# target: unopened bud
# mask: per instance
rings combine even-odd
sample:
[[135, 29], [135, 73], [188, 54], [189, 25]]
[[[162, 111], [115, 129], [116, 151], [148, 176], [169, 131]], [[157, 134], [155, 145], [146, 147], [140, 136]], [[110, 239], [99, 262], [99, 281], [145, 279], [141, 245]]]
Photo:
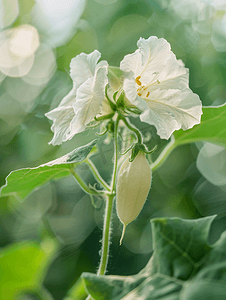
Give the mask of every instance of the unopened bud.
[[129, 161], [129, 158], [126, 159], [122, 165], [119, 171], [117, 185], [116, 195], [116, 199], [117, 213], [119, 218], [124, 225], [122, 236], [120, 241], [120, 245], [121, 244], [125, 231], [126, 226], [136, 218], [139, 214], [145, 202], [151, 186], [152, 173], [144, 152], [140, 151], [132, 162]]

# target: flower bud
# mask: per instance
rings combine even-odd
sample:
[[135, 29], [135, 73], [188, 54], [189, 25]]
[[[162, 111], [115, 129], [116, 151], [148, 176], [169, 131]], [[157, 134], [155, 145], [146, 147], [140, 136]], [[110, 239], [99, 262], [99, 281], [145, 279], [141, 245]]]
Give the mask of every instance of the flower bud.
[[120, 245], [121, 244], [125, 231], [126, 225], [133, 221], [139, 214], [145, 202], [150, 189], [152, 176], [150, 167], [144, 152], [140, 151], [132, 162], [129, 161], [129, 158], [126, 159], [122, 165], [119, 171], [117, 185], [116, 195], [116, 199], [117, 213], [119, 218], [124, 225], [122, 236], [120, 241]]

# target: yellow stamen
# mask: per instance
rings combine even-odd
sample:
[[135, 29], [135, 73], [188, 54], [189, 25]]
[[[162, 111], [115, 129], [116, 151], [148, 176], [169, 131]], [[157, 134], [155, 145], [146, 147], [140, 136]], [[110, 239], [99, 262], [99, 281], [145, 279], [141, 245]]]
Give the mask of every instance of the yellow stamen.
[[149, 96], [150, 92], [148, 92], [146, 96], [147, 98]]
[[141, 96], [142, 94], [143, 93], [138, 93], [138, 96]]
[[142, 77], [140, 76], [138, 76], [135, 80], [136, 83], [141, 86], [142, 85], [139, 79]]

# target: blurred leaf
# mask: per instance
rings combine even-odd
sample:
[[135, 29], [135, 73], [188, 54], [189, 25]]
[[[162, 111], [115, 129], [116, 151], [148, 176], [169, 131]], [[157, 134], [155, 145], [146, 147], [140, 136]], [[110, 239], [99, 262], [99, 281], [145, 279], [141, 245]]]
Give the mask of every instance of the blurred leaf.
[[8, 175], [6, 179], [6, 183], [1, 189], [1, 196], [13, 194], [20, 200], [24, 199], [29, 193], [35, 189], [51, 180], [55, 180], [63, 177], [68, 176], [71, 174], [70, 170], [72, 165], [83, 161], [88, 155], [97, 142], [97, 140], [93, 140], [93, 141], [84, 146], [82, 146], [63, 156], [57, 159], [47, 163], [35, 168], [29, 168], [13, 171]]
[[222, 146], [226, 147], [226, 132], [225, 128], [226, 120], [226, 104], [221, 106], [211, 107], [203, 107], [203, 112], [202, 119], [201, 123], [186, 131], [181, 130], [174, 132], [176, 146], [178, 145], [195, 142], [200, 141], [206, 141], [222, 145]]
[[202, 216], [209, 216], [215, 214], [220, 218], [224, 217], [226, 214], [226, 187], [222, 186], [217, 186], [212, 184], [206, 180], [205, 181], [202, 177], [197, 183], [194, 189], [193, 194], [193, 202]]
[[11, 300], [21, 293], [25, 292], [26, 290], [33, 291], [41, 289], [41, 287], [48, 265], [50, 262], [55, 249], [55, 245], [52, 240], [50, 241], [45, 241], [43, 246], [39, 244], [34, 242], [13, 244], [9, 247], [4, 248], [0, 252], [0, 272], [2, 275], [0, 281], [0, 298], [6, 300]]
[[225, 299], [226, 293], [224, 288], [226, 283], [226, 232], [223, 233], [218, 241], [214, 245], [209, 245], [208, 238], [211, 224], [215, 216], [194, 220], [185, 220], [177, 218], [165, 218], [152, 220], [153, 244], [154, 252], [152, 257], [144, 269], [136, 275], [124, 277], [120, 276], [98, 276], [88, 273], [83, 273], [83, 277], [87, 290], [95, 300], [108, 300], [106, 299], [119, 300], [139, 299], [146, 300], [156, 299], [167, 300], [192, 300], [196, 299], [203, 300], [210, 299], [221, 300]]
[[218, 186], [222, 186], [226, 184], [226, 151], [225, 147], [220, 146], [212, 144], [213, 143], [206, 143], [201, 149], [198, 155], [197, 162], [197, 167], [198, 169], [205, 178], [213, 184]]

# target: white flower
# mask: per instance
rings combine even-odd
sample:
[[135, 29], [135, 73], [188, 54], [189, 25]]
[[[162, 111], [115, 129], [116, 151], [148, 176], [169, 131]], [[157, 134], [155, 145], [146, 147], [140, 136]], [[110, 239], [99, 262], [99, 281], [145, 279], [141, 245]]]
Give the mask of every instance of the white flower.
[[70, 65], [70, 75], [73, 81], [73, 87], [69, 94], [64, 97], [59, 106], [46, 114], [49, 119], [54, 120], [51, 129], [54, 133], [54, 137], [49, 144], [58, 145], [65, 141], [69, 140], [76, 134], [85, 130], [86, 129], [86, 125], [92, 121], [94, 117], [102, 111], [102, 102], [105, 98], [105, 87], [108, 81], [107, 76], [108, 63], [105, 61], [101, 61], [97, 63], [101, 56], [100, 52], [96, 50], [89, 54], [82, 53], [73, 58]]
[[190, 90], [188, 84], [188, 71], [180, 60], [177, 60], [175, 56], [171, 50], [170, 45], [165, 39], [152, 36], [147, 39], [140, 38], [137, 44], [139, 48], [134, 53], [125, 56], [120, 65], [120, 69], [125, 72], [125, 78], [123, 86], [126, 96], [130, 102], [142, 110], [140, 117], [141, 121], [148, 123], [155, 126], [157, 130], [157, 134], [164, 139], [168, 139], [174, 131], [181, 128], [185, 130], [192, 127], [200, 122], [202, 111], [200, 98]]

